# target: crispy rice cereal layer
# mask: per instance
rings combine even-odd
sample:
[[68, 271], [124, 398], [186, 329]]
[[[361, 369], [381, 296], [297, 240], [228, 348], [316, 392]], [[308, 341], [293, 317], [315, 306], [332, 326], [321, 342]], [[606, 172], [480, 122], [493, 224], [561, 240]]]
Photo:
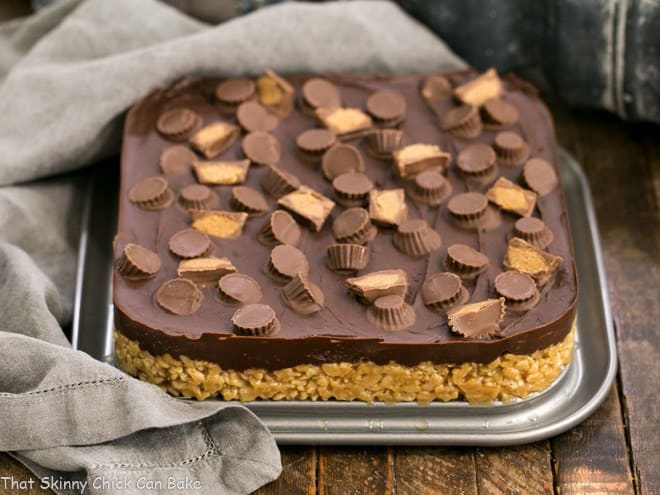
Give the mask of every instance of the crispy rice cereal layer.
[[459, 365], [423, 363], [410, 367], [392, 362], [386, 365], [378, 365], [372, 362], [350, 363], [345, 362], [316, 365], [305, 364], [278, 370], [249, 369], [244, 371], [224, 370], [214, 363], [190, 359], [185, 356], [175, 359], [169, 354], [154, 356], [140, 348], [138, 343], [115, 331], [115, 353], [118, 364], [127, 373], [157, 385], [169, 393], [201, 400], [218, 395], [227, 400], [250, 401], [256, 399], [287, 400], [358, 400], [367, 402], [380, 401], [388, 402], [413, 401], [424, 403], [436, 400], [448, 401], [461, 398], [473, 403], [487, 403], [496, 400], [508, 401], [544, 390], [556, 379], [572, 358], [575, 324], [572, 330], [562, 342], [537, 351], [530, 355], [506, 354], [488, 364], [464, 363]]

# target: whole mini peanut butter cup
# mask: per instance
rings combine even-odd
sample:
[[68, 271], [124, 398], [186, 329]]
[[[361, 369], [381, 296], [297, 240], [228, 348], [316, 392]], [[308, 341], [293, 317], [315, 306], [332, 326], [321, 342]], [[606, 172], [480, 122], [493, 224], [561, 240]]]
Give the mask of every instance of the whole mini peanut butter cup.
[[224, 81], [218, 84], [215, 89], [215, 97], [221, 102], [232, 105], [237, 105], [250, 99], [255, 95], [256, 87], [255, 83], [252, 80], [243, 78], [232, 78]]
[[498, 299], [490, 299], [466, 305], [458, 306], [448, 311], [448, 323], [452, 331], [463, 336], [471, 338], [484, 338], [497, 334], [500, 330], [500, 324], [504, 317], [505, 309], [504, 298]]
[[494, 281], [495, 290], [501, 296], [505, 298], [505, 303], [508, 310], [515, 311], [526, 311], [537, 305], [540, 299], [540, 294], [533, 278], [526, 274], [515, 271], [507, 271], [498, 274]]
[[351, 172], [362, 172], [366, 169], [359, 149], [352, 145], [343, 143], [337, 143], [330, 147], [324, 154], [322, 158], [321, 167], [323, 174], [326, 179], [331, 181], [338, 176], [344, 173]]
[[369, 192], [373, 189], [374, 185], [372, 181], [364, 173], [358, 172], [348, 172], [335, 177], [333, 184], [334, 193], [338, 203], [343, 206], [348, 207], [360, 206], [367, 202]]
[[267, 132], [273, 131], [278, 125], [279, 121], [278, 117], [274, 115], [259, 103], [255, 101], [248, 101], [239, 105], [236, 111], [236, 117], [239, 124], [245, 131], [250, 132], [258, 131]]
[[326, 264], [332, 271], [351, 273], [366, 268], [369, 260], [369, 252], [368, 248], [360, 244], [348, 243], [337, 243], [329, 245], [326, 252]]
[[430, 276], [423, 284], [421, 290], [422, 299], [425, 305], [437, 311], [446, 311], [458, 305], [463, 304], [468, 300], [469, 294], [463, 285], [460, 277], [453, 273], [447, 272], [441, 272]]
[[234, 331], [237, 335], [246, 336], [266, 336], [276, 334], [280, 327], [279, 322], [273, 309], [269, 306], [265, 304], [248, 304], [236, 310], [231, 319]]
[[313, 115], [314, 110], [321, 107], [332, 108], [342, 107], [342, 101], [340, 93], [337, 87], [328, 80], [320, 78], [311, 78], [304, 83], [301, 90], [303, 101], [302, 109], [306, 114]]
[[385, 160], [391, 160], [395, 151], [404, 147], [406, 141], [406, 137], [404, 132], [398, 129], [375, 129], [365, 136], [365, 148], [368, 154], [378, 159]]
[[513, 235], [520, 238], [541, 249], [545, 249], [552, 241], [554, 237], [553, 233], [545, 224], [542, 220], [535, 217], [524, 217], [517, 220], [513, 228]]
[[320, 287], [309, 280], [306, 274], [301, 272], [294, 275], [290, 281], [282, 288], [281, 293], [282, 300], [292, 309], [296, 312], [303, 315], [309, 315], [322, 310], [325, 304], [325, 296]]
[[490, 261], [486, 255], [465, 244], [453, 244], [447, 248], [447, 256], [445, 262], [446, 268], [452, 272], [456, 273], [461, 279], [473, 279], [488, 268]]
[[348, 243], [363, 244], [373, 239], [377, 234], [377, 229], [371, 222], [368, 211], [362, 208], [354, 207], [346, 210], [339, 215], [334, 221], [332, 227], [332, 231], [335, 238], [339, 243]]
[[299, 179], [295, 175], [276, 166], [270, 166], [261, 181], [262, 188], [268, 193], [275, 198], [280, 198], [285, 195], [294, 191], [299, 188], [301, 184]]
[[141, 208], [148, 210], [156, 210], [168, 207], [172, 203], [173, 197], [172, 191], [168, 188], [168, 184], [167, 180], [159, 176], [153, 176], [142, 180], [136, 184], [129, 190], [128, 195], [129, 200]]
[[303, 158], [309, 161], [317, 161], [321, 159], [323, 154], [332, 146], [336, 143], [336, 138], [333, 133], [326, 129], [317, 129], [315, 128], [306, 130], [299, 134], [296, 139], [296, 145]]
[[288, 283], [296, 274], [301, 273], [304, 275], [308, 274], [310, 267], [307, 258], [304, 253], [294, 246], [282, 244], [273, 248], [270, 254], [266, 269], [268, 274], [276, 281], [282, 283]]
[[262, 290], [260, 284], [253, 278], [248, 275], [240, 273], [230, 273], [221, 277], [218, 283], [219, 295], [222, 300], [230, 304], [251, 304], [259, 302], [263, 296]]
[[494, 128], [508, 127], [519, 121], [519, 113], [516, 107], [512, 104], [499, 98], [495, 98], [485, 102], [480, 108], [482, 120], [487, 127]]
[[524, 139], [518, 133], [511, 131], [503, 131], [496, 135], [493, 142], [493, 147], [497, 155], [499, 163], [506, 166], [511, 166], [518, 165], [526, 160], [529, 154], [529, 147]]
[[401, 93], [391, 90], [380, 90], [373, 93], [367, 98], [366, 105], [366, 109], [373, 118], [384, 125], [395, 125], [401, 122], [405, 116], [407, 107], [405, 99]]
[[187, 173], [190, 169], [194, 161], [198, 159], [196, 155], [187, 147], [182, 145], [175, 145], [167, 148], [160, 154], [159, 164], [162, 171], [165, 175], [182, 175]]
[[540, 196], [544, 196], [548, 194], [557, 186], [558, 182], [557, 175], [552, 165], [542, 158], [530, 158], [525, 164], [523, 168], [523, 179], [528, 186]]
[[269, 208], [267, 201], [259, 191], [247, 186], [233, 186], [231, 192], [230, 204], [234, 210], [245, 212], [251, 215], [258, 215], [266, 212]]
[[193, 209], [202, 210], [211, 208], [217, 204], [218, 199], [214, 192], [207, 186], [196, 184], [186, 186], [182, 189], [179, 195], [179, 204], [186, 209]]
[[193, 229], [185, 229], [175, 233], [170, 239], [168, 243], [169, 250], [175, 255], [181, 258], [195, 258], [204, 254], [208, 253], [211, 247], [211, 243], [209, 238], [206, 234]]
[[441, 125], [442, 129], [448, 131], [455, 137], [465, 139], [471, 139], [481, 134], [483, 127], [477, 108], [471, 105], [466, 104], [453, 108], [446, 113], [441, 120]]
[[416, 316], [413, 307], [408, 304], [401, 295], [386, 295], [375, 300], [373, 304], [367, 310], [367, 318], [369, 322], [384, 330], [391, 331], [400, 331], [410, 327], [416, 322]]
[[156, 123], [156, 127], [160, 134], [171, 140], [183, 140], [187, 138], [191, 132], [201, 125], [201, 118], [198, 114], [191, 110], [186, 108], [175, 108], [163, 112], [159, 117]]
[[256, 131], [248, 134], [244, 137], [241, 145], [244, 155], [253, 163], [260, 165], [272, 165], [279, 161], [281, 157], [281, 146], [276, 137], [266, 132]]
[[488, 202], [487, 197], [480, 193], [469, 192], [459, 194], [452, 197], [448, 204], [448, 209], [451, 215], [460, 220], [476, 220], [482, 217], [486, 212]]
[[450, 182], [437, 170], [426, 170], [416, 175], [409, 190], [410, 196], [417, 201], [432, 206], [437, 206], [447, 199], [452, 193], [453, 189]]
[[181, 278], [167, 280], [157, 291], [155, 297], [157, 303], [160, 307], [173, 314], [180, 316], [188, 316], [194, 314], [200, 307], [203, 299], [203, 295], [199, 288], [192, 281]]
[[409, 219], [399, 225], [396, 232], [393, 237], [393, 245], [400, 251], [408, 255], [417, 257], [426, 255], [435, 250], [439, 249], [442, 244], [441, 236], [427, 224], [426, 220], [418, 219]]
[[161, 269], [161, 260], [157, 253], [137, 244], [129, 243], [124, 248], [120, 257], [117, 262], [117, 269], [126, 279], [138, 279], [147, 278], [155, 275]]
[[489, 176], [495, 170], [497, 162], [497, 155], [492, 147], [481, 143], [476, 143], [467, 147], [460, 152], [457, 157], [456, 164], [461, 173], [468, 177], [479, 178]]
[[271, 214], [269, 218], [262, 227], [259, 234], [259, 241], [268, 246], [274, 246], [280, 244], [286, 244], [296, 246], [300, 240], [301, 234], [301, 229], [293, 217], [287, 212], [283, 210], [276, 210]]

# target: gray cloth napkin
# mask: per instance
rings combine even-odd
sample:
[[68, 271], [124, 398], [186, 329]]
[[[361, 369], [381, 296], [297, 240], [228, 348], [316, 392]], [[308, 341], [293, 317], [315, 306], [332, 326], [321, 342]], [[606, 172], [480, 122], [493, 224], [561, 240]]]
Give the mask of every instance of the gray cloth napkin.
[[216, 401], [197, 402], [172, 398], [153, 386], [128, 377], [120, 371], [71, 348], [61, 329], [71, 320], [82, 179], [79, 174], [65, 174], [119, 149], [122, 120], [126, 109], [152, 89], [186, 75], [223, 75], [256, 74], [267, 66], [283, 73], [303, 71], [426, 72], [463, 67], [463, 63], [429, 32], [388, 2], [364, 1], [320, 5], [282, 4], [211, 28], [153, 0], [63, 0], [28, 19], [0, 26], [0, 186], [0, 227], [0, 451], [10, 451], [59, 493], [78, 493], [84, 484], [84, 493], [145, 493], [138, 483], [153, 482], [164, 489], [152, 493], [232, 494], [249, 492], [280, 475], [280, 456], [269, 432], [253, 414], [239, 404]]

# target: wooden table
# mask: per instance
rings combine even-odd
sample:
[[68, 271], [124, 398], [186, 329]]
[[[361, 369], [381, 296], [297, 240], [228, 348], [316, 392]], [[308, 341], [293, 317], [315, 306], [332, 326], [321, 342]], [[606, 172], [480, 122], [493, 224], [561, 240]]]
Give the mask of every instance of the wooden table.
[[[550, 106], [556, 120], [558, 141], [571, 152], [584, 167], [589, 178], [594, 198], [609, 284], [620, 362], [617, 380], [605, 402], [595, 414], [579, 426], [560, 436], [530, 445], [512, 448], [324, 447], [282, 447], [283, 474], [278, 479], [255, 494], [313, 495], [386, 494], [408, 495], [435, 494], [603, 494], [660, 494], [660, 429], [657, 417], [660, 407], [657, 391], [660, 385], [660, 347], [658, 343], [660, 259], [660, 231], [658, 210], [660, 195], [660, 128], [652, 125], [629, 125], [606, 113], [586, 111], [570, 111], [557, 103]], [[34, 478], [27, 470], [4, 454], [0, 454], [0, 476], [12, 476], [17, 480]], [[51, 492], [35, 489], [25, 493], [42, 494]]]

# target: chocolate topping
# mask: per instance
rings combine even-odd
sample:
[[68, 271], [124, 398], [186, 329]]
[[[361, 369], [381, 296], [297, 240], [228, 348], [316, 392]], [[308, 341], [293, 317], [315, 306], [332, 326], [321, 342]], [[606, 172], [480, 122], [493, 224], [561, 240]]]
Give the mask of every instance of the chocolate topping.
[[170, 239], [168, 243], [169, 250], [175, 255], [181, 258], [193, 258], [201, 256], [206, 253], [211, 249], [211, 243], [209, 238], [206, 234], [193, 229], [185, 229], [175, 233]]
[[137, 183], [129, 190], [128, 195], [129, 200], [141, 208], [149, 210], [156, 210], [164, 208], [170, 205], [173, 198], [173, 194], [168, 188], [168, 183], [163, 177], [156, 176], [149, 177]]
[[522, 188], [505, 177], [500, 177], [492, 187], [486, 193], [487, 198], [502, 209], [523, 216], [530, 216], [535, 208], [536, 202], [536, 193]]
[[334, 208], [335, 204], [333, 201], [319, 193], [305, 186], [301, 186], [300, 188], [282, 197], [278, 201], [278, 205], [289, 211], [299, 218], [315, 232], [319, 232], [322, 228], [325, 221]]
[[305, 273], [299, 272], [293, 276], [291, 280], [282, 288], [281, 295], [284, 302], [292, 309], [296, 312], [303, 315], [309, 315], [322, 310], [325, 304], [325, 296], [319, 286], [309, 281]]
[[447, 269], [455, 273], [463, 279], [472, 279], [487, 269], [490, 263], [489, 258], [482, 253], [464, 244], [453, 244], [447, 248], [447, 255], [445, 263]]
[[278, 117], [274, 115], [258, 102], [254, 101], [248, 101], [241, 104], [236, 111], [236, 117], [241, 127], [248, 132], [260, 131], [267, 132], [273, 131], [277, 126], [279, 122]]
[[193, 314], [200, 308], [203, 298], [203, 294], [192, 281], [186, 279], [176, 278], [165, 282], [157, 291], [155, 297], [159, 306], [173, 314], [180, 316], [188, 316]]
[[425, 305], [437, 311], [446, 311], [458, 305], [463, 304], [468, 300], [469, 294], [463, 286], [461, 278], [453, 273], [447, 272], [441, 272], [433, 275], [426, 280], [422, 286], [421, 291], [422, 299]]
[[398, 129], [377, 129], [372, 131], [365, 137], [366, 151], [372, 156], [378, 159], [387, 160], [391, 159], [395, 151], [403, 147], [405, 143], [405, 133]]
[[[330, 148], [336, 141], [334, 134], [326, 129], [315, 129], [306, 130], [299, 134], [296, 139], [296, 144], [299, 150], [305, 154], [305, 157], [317, 159], [322, 154]], [[309, 154], [317, 156], [309, 157]]]
[[435, 250], [439, 249], [442, 244], [441, 236], [435, 230], [431, 229], [425, 220], [419, 219], [409, 219], [399, 225], [397, 231], [393, 237], [393, 244], [399, 251], [412, 256], [424, 256]]
[[523, 170], [523, 179], [528, 186], [540, 196], [546, 196], [555, 188], [558, 182], [557, 175], [554, 169], [546, 160], [539, 158], [530, 158], [525, 164]]
[[483, 127], [477, 108], [466, 104], [451, 109], [445, 114], [441, 121], [441, 126], [443, 130], [447, 130], [454, 136], [458, 138], [471, 139], [481, 134]]
[[545, 249], [552, 241], [554, 236], [551, 230], [546, 226], [542, 220], [534, 217], [524, 217], [517, 220], [513, 228], [513, 236], [518, 237], [535, 246], [541, 249]]
[[509, 311], [518, 312], [526, 311], [537, 305], [540, 299], [540, 294], [534, 281], [529, 275], [515, 271], [506, 271], [498, 275], [494, 280], [495, 289], [500, 296], [504, 297], [506, 306]]
[[271, 165], [279, 161], [281, 157], [281, 146], [278, 140], [271, 134], [258, 131], [249, 133], [243, 138], [242, 145], [242, 149], [245, 156], [252, 162], [258, 165]]
[[186, 174], [197, 157], [187, 146], [178, 145], [167, 147], [161, 154], [159, 160], [160, 168], [165, 175], [181, 175]]
[[505, 131], [497, 134], [494, 139], [493, 147], [498, 157], [499, 162], [504, 165], [518, 165], [525, 161], [529, 154], [529, 147], [523, 138], [518, 133], [511, 131]]
[[252, 215], [257, 215], [266, 212], [269, 208], [267, 201], [260, 192], [247, 186], [234, 186], [231, 192], [230, 204], [235, 210], [245, 212]]
[[337, 201], [341, 205], [347, 207], [363, 205], [367, 200], [369, 192], [373, 189], [374, 185], [372, 181], [364, 174], [359, 172], [349, 172], [337, 176], [333, 181], [333, 187]]
[[273, 310], [270, 306], [263, 304], [250, 304], [237, 309], [234, 313], [231, 320], [233, 325], [234, 331], [237, 335], [250, 336], [266, 336], [275, 334], [279, 329], [279, 322]]
[[255, 84], [252, 80], [240, 78], [226, 80], [216, 86], [215, 93], [216, 97], [219, 101], [233, 105], [236, 105], [246, 101], [254, 96], [256, 88]]
[[492, 147], [481, 143], [477, 143], [469, 146], [464, 149], [458, 154], [456, 162], [457, 167], [465, 176], [472, 177], [482, 177], [489, 176], [495, 170], [497, 159], [496, 154]]
[[499, 98], [495, 98], [485, 102], [481, 108], [481, 116], [484, 123], [490, 126], [505, 127], [511, 126], [517, 122], [519, 118], [519, 113], [515, 106]]
[[161, 260], [158, 254], [137, 244], [129, 243], [124, 248], [121, 256], [117, 262], [117, 269], [126, 279], [141, 279], [154, 276], [161, 269]]
[[302, 88], [302, 96], [306, 105], [313, 110], [320, 107], [325, 107], [332, 108], [341, 107], [342, 103], [339, 91], [335, 85], [325, 79], [319, 78], [311, 78], [305, 82]]
[[331, 270], [339, 272], [354, 272], [366, 268], [369, 260], [369, 252], [368, 248], [360, 244], [344, 243], [338, 243], [328, 246], [326, 254], [326, 264]]
[[390, 90], [381, 90], [373, 93], [369, 96], [366, 102], [367, 111], [377, 120], [387, 124], [394, 124], [399, 122], [404, 118], [406, 111], [406, 102], [404, 97], [398, 92]]
[[452, 89], [451, 85], [448, 79], [441, 75], [429, 75], [423, 81], [420, 90], [421, 96], [430, 102], [436, 102], [444, 99], [451, 95]]
[[321, 168], [325, 178], [331, 181], [338, 176], [344, 173], [351, 172], [363, 172], [365, 167], [360, 151], [354, 146], [342, 143], [337, 143], [328, 149], [324, 154], [322, 158]]
[[249, 160], [241, 160], [237, 161], [198, 161], [194, 163], [194, 168], [197, 179], [200, 183], [218, 185], [229, 185], [243, 183], [246, 179], [250, 163]]
[[276, 281], [283, 283], [289, 282], [296, 274], [301, 273], [305, 275], [309, 273], [309, 263], [304, 253], [294, 246], [282, 244], [274, 247], [271, 252], [268, 260], [267, 269], [269, 275]]
[[448, 313], [448, 323], [452, 331], [466, 337], [478, 339], [487, 337], [496, 334], [500, 331], [500, 324], [504, 317], [505, 311], [504, 298], [498, 299], [491, 299], [461, 306], [451, 309]]
[[177, 270], [178, 277], [188, 279], [203, 287], [212, 286], [216, 285], [219, 279], [228, 273], [235, 273], [237, 269], [228, 258], [202, 257], [203, 258], [185, 259], [180, 261]]
[[259, 236], [259, 240], [265, 245], [270, 246], [281, 244], [297, 245], [301, 236], [301, 231], [299, 226], [290, 214], [283, 210], [276, 210], [271, 215], [268, 220], [261, 228]]
[[435, 170], [426, 170], [416, 175], [409, 191], [411, 197], [417, 201], [424, 203], [430, 206], [437, 206], [448, 198], [452, 193], [452, 188], [451, 184], [442, 174]]
[[240, 132], [238, 126], [224, 122], [214, 122], [202, 128], [190, 138], [190, 144], [194, 149], [207, 158], [211, 158], [221, 153], [231, 146], [238, 136]]
[[218, 283], [220, 298], [224, 301], [231, 304], [251, 304], [259, 302], [263, 296], [260, 284], [253, 278], [245, 274], [239, 273], [231, 273], [221, 277]]
[[289, 172], [281, 169], [275, 166], [270, 166], [267, 172], [263, 177], [261, 184], [262, 188], [272, 196], [276, 198], [280, 198], [285, 195], [296, 190], [300, 187], [300, 181], [296, 176]]
[[212, 207], [217, 204], [217, 197], [210, 188], [203, 185], [195, 184], [191, 184], [182, 189], [179, 195], [179, 204], [186, 209], [207, 209]]
[[332, 231], [335, 238], [339, 243], [348, 243], [363, 244], [375, 238], [377, 234], [377, 229], [370, 221], [369, 213], [364, 208], [354, 207], [346, 210], [339, 215], [335, 220], [332, 226]]
[[163, 112], [159, 117], [156, 124], [157, 130], [165, 137], [172, 140], [182, 140], [187, 138], [190, 133], [195, 128], [201, 124], [201, 117], [190, 109], [184, 108], [176, 108]]
[[375, 300], [372, 306], [367, 309], [367, 318], [369, 322], [384, 330], [391, 331], [401, 331], [411, 326], [415, 323], [416, 317], [414, 309], [407, 303], [401, 295], [386, 295]]

